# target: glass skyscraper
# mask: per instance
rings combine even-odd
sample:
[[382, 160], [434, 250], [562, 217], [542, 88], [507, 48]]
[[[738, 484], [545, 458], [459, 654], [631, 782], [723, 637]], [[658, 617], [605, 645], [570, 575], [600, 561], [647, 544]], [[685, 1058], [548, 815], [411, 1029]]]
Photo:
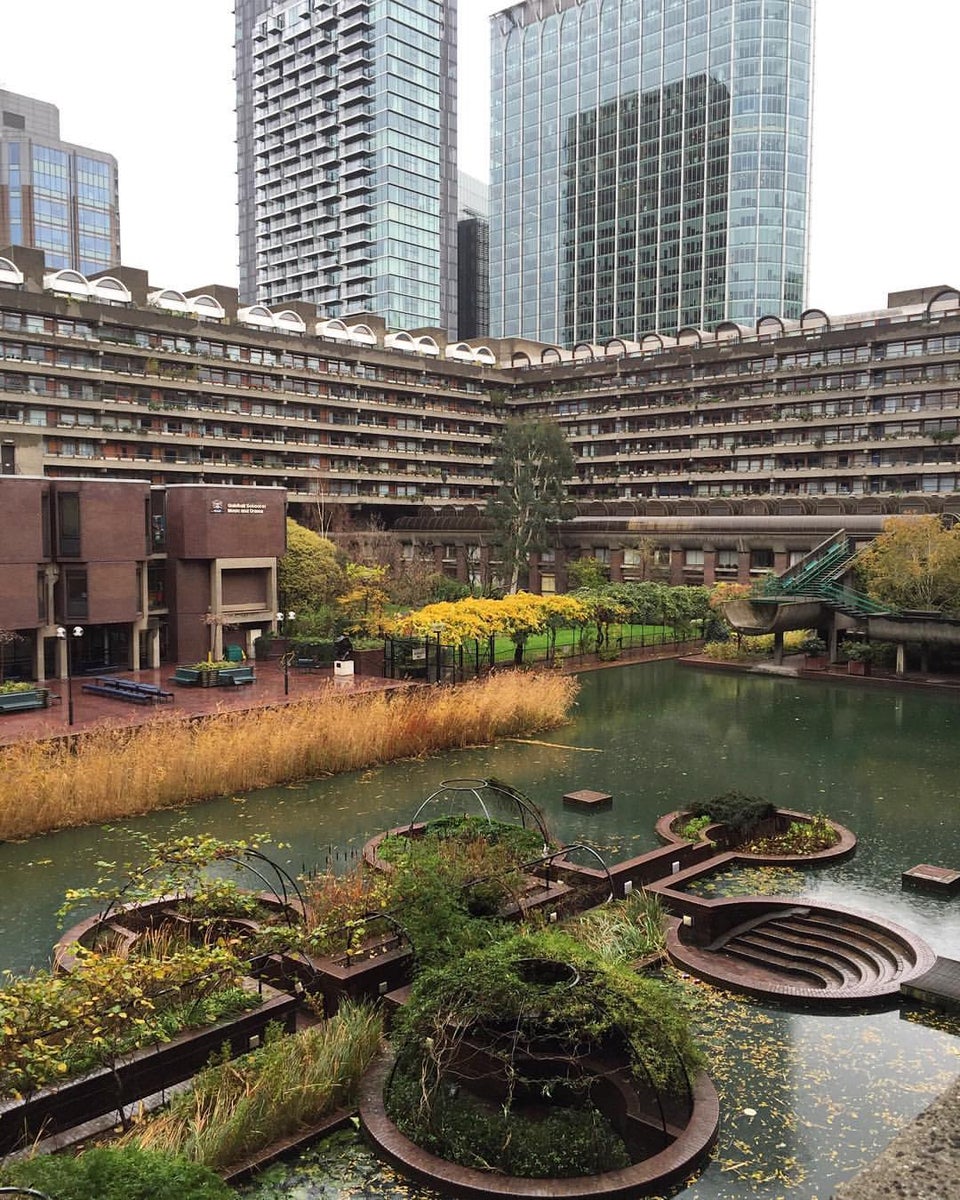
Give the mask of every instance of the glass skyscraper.
[[725, 320], [751, 325], [760, 315], [800, 316], [805, 300], [814, 0], [549, 0], [524, 0], [492, 17], [491, 333], [526, 336], [557, 344], [600, 343], [617, 336], [637, 341], [646, 332], [674, 333], [681, 327], [711, 328]]
[[273, 304], [301, 299], [319, 305], [325, 318], [372, 311], [397, 330], [433, 326], [456, 331], [457, 189], [456, 136], [456, 0], [236, 0], [236, 45], [241, 299]]
[[52, 104], [0, 89], [0, 246], [21, 245], [43, 250], [48, 269], [71, 268], [90, 275], [120, 263], [120, 245], [117, 164], [113, 156], [61, 140], [59, 110]]

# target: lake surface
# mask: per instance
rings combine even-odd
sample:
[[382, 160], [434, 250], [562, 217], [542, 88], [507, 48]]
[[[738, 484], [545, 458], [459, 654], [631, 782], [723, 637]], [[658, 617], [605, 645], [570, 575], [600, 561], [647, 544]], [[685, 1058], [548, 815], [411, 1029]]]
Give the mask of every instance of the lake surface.
[[[860, 846], [852, 861], [803, 876], [799, 886], [811, 897], [881, 915], [922, 935], [938, 953], [960, 958], [960, 909], [956, 902], [900, 890], [900, 873], [921, 862], [960, 866], [957, 787], [960, 777], [960, 697], [859, 688], [837, 683], [720, 673], [661, 662], [585, 674], [573, 722], [532, 742], [513, 742], [220, 801], [125, 823], [159, 835], [179, 824], [229, 837], [265, 830], [288, 847], [270, 855], [294, 871], [316, 866], [349, 867], [371, 833], [407, 820], [442, 778], [496, 776], [522, 789], [543, 808], [553, 832], [567, 842], [588, 841], [611, 861], [656, 846], [652, 824], [661, 813], [733, 788], [808, 812], [821, 809], [859, 834]], [[950, 1082], [960, 1068], [960, 1043], [949, 1027], [929, 1028], [894, 1012], [836, 1017], [789, 1014], [734, 1000], [704, 987], [701, 1023], [723, 1099], [724, 1127], [716, 1159], [682, 1195], [689, 1200], [787, 1197], [826, 1200], [837, 1181], [849, 1176]], [[126, 862], [136, 850], [123, 830], [87, 829], [0, 846], [0, 966], [19, 972], [46, 962], [59, 932], [55, 915], [65, 889], [94, 882], [98, 860]], [[378, 1166], [353, 1138], [340, 1139], [250, 1193], [261, 1197], [428, 1197]], [[597, 814], [563, 808], [562, 793], [584, 787], [613, 793], [614, 808]]]

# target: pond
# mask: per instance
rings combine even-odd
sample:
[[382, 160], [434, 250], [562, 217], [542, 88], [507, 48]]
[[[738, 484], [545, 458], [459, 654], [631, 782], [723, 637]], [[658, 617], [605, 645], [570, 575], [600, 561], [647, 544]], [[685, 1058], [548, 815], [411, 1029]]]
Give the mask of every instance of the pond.
[[[805, 811], [821, 809], [859, 834], [861, 847], [851, 861], [803, 876], [798, 885], [813, 898], [878, 914], [921, 934], [938, 953], [960, 958], [960, 909], [951, 901], [900, 890], [900, 872], [921, 862], [960, 865], [960, 835], [954, 809], [960, 752], [955, 736], [960, 697], [858, 688], [841, 683], [707, 672], [666, 662], [585, 674], [574, 722], [533, 739], [218, 801], [176, 813], [155, 814], [127, 824], [159, 834], [179, 822], [227, 837], [264, 829], [290, 847], [273, 855], [296, 871], [315, 865], [345, 869], [373, 832], [406, 821], [441, 778], [494, 775], [524, 790], [542, 806], [553, 831], [567, 842], [588, 841], [612, 861], [657, 845], [652, 829], [657, 815], [733, 787]], [[704, 987], [701, 1019], [723, 1103], [724, 1123], [717, 1157], [682, 1195], [688, 1200], [825, 1198], [949, 1083], [960, 1069], [960, 1044], [947, 1027], [929, 1028], [894, 1012], [834, 1017], [790, 1014], [733, 1000]], [[83, 830], [0, 846], [4, 898], [0, 910], [0, 964], [17, 972], [47, 961], [58, 932], [55, 914], [65, 888], [94, 882], [97, 860], [124, 861], [135, 852], [123, 831]], [[430, 1193], [404, 1184], [369, 1157], [354, 1137], [318, 1149], [249, 1193], [259, 1198], [426, 1197]], [[591, 813], [562, 807], [563, 792], [587, 787], [613, 793], [613, 809]]]

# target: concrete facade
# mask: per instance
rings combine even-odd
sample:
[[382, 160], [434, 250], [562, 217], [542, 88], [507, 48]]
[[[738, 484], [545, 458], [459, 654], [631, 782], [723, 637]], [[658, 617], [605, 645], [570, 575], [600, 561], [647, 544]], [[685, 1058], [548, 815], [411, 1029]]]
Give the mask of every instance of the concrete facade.
[[491, 473], [496, 436], [508, 417], [554, 420], [562, 427], [575, 454], [571, 517], [560, 524], [555, 547], [531, 562], [531, 586], [563, 589], [566, 558], [589, 554], [607, 561], [613, 577], [713, 583], [782, 569], [840, 528], [871, 538], [891, 512], [960, 514], [960, 292], [941, 286], [890, 295], [886, 309], [838, 318], [811, 308], [793, 323], [766, 316], [751, 327], [728, 324], [712, 333], [693, 331], [565, 348], [517, 339], [450, 341], [441, 330], [391, 331], [381, 321], [324, 321], [311, 304], [241, 307], [236, 291], [215, 285], [182, 291], [153, 285], [146, 272], [121, 266], [90, 279], [48, 270], [36, 250], [0, 247], [0, 470], [5, 474], [285, 489], [294, 517], [325, 528], [375, 524], [450, 575], [490, 582], [498, 566], [483, 508], [495, 485]]

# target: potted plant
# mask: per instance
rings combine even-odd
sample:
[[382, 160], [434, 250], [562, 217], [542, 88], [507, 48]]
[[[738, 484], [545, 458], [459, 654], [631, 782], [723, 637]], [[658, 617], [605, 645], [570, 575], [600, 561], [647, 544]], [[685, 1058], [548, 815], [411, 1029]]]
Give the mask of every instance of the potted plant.
[[810, 635], [803, 642], [800, 648], [805, 657], [804, 669], [826, 669], [829, 664], [826, 642], [817, 635]]
[[0, 713], [48, 707], [48, 689], [31, 682], [12, 682], [0, 683]]
[[870, 674], [870, 667], [873, 660], [873, 648], [868, 642], [852, 642], [844, 645], [847, 659], [847, 672], [851, 675], [865, 676]]

